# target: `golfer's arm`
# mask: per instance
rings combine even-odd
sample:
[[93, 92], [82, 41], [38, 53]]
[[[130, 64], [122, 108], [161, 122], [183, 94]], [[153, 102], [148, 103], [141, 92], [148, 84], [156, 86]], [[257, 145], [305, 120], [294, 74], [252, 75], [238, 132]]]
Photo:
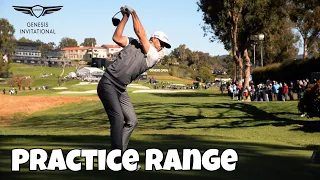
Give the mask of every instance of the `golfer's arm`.
[[132, 16], [133, 22], [134, 30], [139, 39], [141, 43], [145, 54], [147, 54], [150, 48], [150, 45], [145, 31], [135, 11], [132, 12]]
[[113, 41], [117, 44], [122, 47], [125, 47], [127, 44], [128, 39], [127, 37], [122, 35], [123, 33], [124, 28], [128, 20], [128, 15], [125, 15], [120, 22], [115, 31], [113, 37]]

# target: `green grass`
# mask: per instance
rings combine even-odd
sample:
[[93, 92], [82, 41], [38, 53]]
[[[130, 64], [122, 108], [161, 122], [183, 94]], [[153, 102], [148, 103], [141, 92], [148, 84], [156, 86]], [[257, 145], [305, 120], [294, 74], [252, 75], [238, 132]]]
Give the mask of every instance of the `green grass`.
[[75, 85], [67, 86], [69, 91], [84, 91], [95, 90], [97, 88], [97, 84], [90, 84], [86, 85]]
[[[32, 66], [23, 64], [13, 63], [12, 62], [10, 71], [13, 72], [13, 75], [22, 75], [29, 76], [33, 77], [33, 82], [31, 86], [35, 88], [40, 86], [44, 86], [57, 87], [58, 79], [58, 75], [60, 75], [62, 71], [62, 68], [56, 67], [50, 67]], [[77, 84], [81, 81], [75, 80], [71, 80], [60, 85], [60, 86], [68, 88], [68, 91], [83, 91], [92, 90], [96, 89], [96, 85], [84, 85], [78, 86]], [[159, 76], [158, 80], [161, 82], [166, 82], [176, 84], [185, 84], [185, 82], [181, 80], [162, 78], [160, 77], [164, 75], [167, 76], [170, 74], [166, 73], [148, 72], [148, 77], [155, 75]], [[57, 91], [47, 91], [40, 90], [38, 91], [20, 91], [18, 95], [55, 95]], [[0, 90], [7, 89], [7, 90], [12, 88], [12, 86], [8, 84], [4, 83], [0, 83]], [[136, 83], [147, 86], [153, 89], [153, 85], [145, 82], [147, 81], [136, 81]], [[75, 70], [75, 68], [65, 68], [64, 76]], [[42, 72], [50, 75], [47, 77], [41, 77]], [[159, 66], [158, 69], [167, 69], [167, 67], [163, 66]], [[14, 88], [19, 89], [15, 84]]]
[[[58, 77], [62, 72], [62, 68], [58, 67], [50, 67], [32, 66], [24, 64], [12, 63], [11, 62], [10, 68], [10, 72], [12, 72], [14, 76], [17, 75], [31, 76], [33, 81], [31, 87], [45, 86], [49, 86], [54, 87], [57, 85], [58, 81]], [[74, 72], [76, 68], [71, 67], [65, 68], [63, 76], [67, 76], [70, 72]], [[5, 88], [8, 89], [12, 88], [11, 85], [5, 84], [0, 84], [0, 88], [1, 90]], [[41, 77], [41, 73], [42, 74], [45, 73], [49, 75], [48, 77]], [[17, 86], [14, 87], [17, 88]]]
[[[65, 154], [72, 149], [78, 148], [85, 149], [110, 149], [110, 143], [109, 122], [101, 103], [97, 101], [91, 101], [58, 107], [45, 111], [37, 112], [29, 116], [16, 116], [14, 123], [7, 127], [1, 127], [0, 132], [1, 154], [0, 158], [1, 170], [5, 178], [10, 175], [12, 179], [126, 179], [130, 178], [149, 179], [174, 179], [178, 178], [189, 179], [297, 179], [320, 179], [320, 165], [316, 165], [309, 162], [314, 148], [320, 145], [320, 131], [312, 128], [311, 123], [320, 122], [319, 118], [312, 119], [302, 118], [297, 110], [297, 101], [287, 102], [252, 102], [248, 103], [233, 101], [224, 95], [219, 94], [218, 90], [212, 91], [201, 90], [196, 93], [164, 94], [140, 94], [132, 93], [132, 89], [128, 89], [139, 120], [138, 126], [132, 135], [129, 146], [139, 151], [142, 168], [139, 172], [113, 172], [109, 170], [103, 171], [84, 171], [79, 172], [63, 171], [51, 172], [47, 171], [29, 172], [26, 164], [20, 173], [10, 173], [11, 161], [11, 149], [20, 147], [28, 149], [35, 148], [43, 148], [47, 150], [58, 148], [62, 148]], [[212, 172], [204, 170], [200, 171], [154, 171], [150, 172], [144, 171], [145, 149], [157, 148], [165, 152], [169, 149], [178, 149], [180, 153], [183, 149], [194, 148], [204, 151], [208, 149], [219, 149], [220, 153], [226, 149], [231, 148], [237, 151], [239, 158], [235, 171], [227, 172], [222, 169]], [[80, 87], [91, 89], [90, 85]], [[79, 88], [75, 84], [72, 88]]]
[[[49, 74], [54, 74], [57, 76], [61, 74], [62, 72], [62, 68], [60, 67], [50, 67], [32, 66], [24, 64], [12, 63], [11, 63], [10, 67], [10, 71], [14, 74], [12, 75], [18, 75], [35, 76], [37, 77], [44, 73]], [[65, 75], [73, 71], [75, 71], [75, 68], [69, 67], [67, 68], [65, 68]]]

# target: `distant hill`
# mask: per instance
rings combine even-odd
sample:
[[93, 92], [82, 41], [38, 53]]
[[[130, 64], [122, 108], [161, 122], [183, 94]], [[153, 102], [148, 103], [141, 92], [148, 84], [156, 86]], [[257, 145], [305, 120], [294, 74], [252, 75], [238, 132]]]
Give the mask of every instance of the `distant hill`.
[[213, 56], [219, 60], [225, 59], [225, 58], [229, 56], [230, 55], [220, 55], [216, 56]]

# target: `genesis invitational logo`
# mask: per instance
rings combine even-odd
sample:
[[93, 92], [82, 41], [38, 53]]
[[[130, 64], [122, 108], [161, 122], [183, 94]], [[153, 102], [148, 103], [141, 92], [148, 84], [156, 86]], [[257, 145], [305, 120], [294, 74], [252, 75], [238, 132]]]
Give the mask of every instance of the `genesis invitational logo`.
[[[45, 7], [40, 5], [37, 5], [33, 6], [13, 6], [13, 8], [17, 11], [19, 11], [25, 14], [27, 14], [34, 17], [39, 18], [48, 14], [51, 14], [57, 11], [62, 10], [60, 9], [64, 6], [49, 6]], [[33, 29], [20, 29], [20, 33], [23, 34], [55, 34], [55, 33], [54, 29], [35, 29], [31, 28]], [[49, 27], [48, 22], [28, 22], [27, 25], [27, 27]]]

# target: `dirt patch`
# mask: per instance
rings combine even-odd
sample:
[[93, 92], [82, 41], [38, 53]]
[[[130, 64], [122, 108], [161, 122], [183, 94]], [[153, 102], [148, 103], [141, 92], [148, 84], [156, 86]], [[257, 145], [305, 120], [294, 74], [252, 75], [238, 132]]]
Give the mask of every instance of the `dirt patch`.
[[35, 112], [44, 110], [48, 109], [62, 105], [89, 100], [99, 100], [98, 97], [77, 97], [55, 96], [18, 96], [0, 95], [0, 127], [3, 126], [7, 126], [11, 124], [12, 118], [15, 114], [23, 113], [24, 114], [30, 114]]

